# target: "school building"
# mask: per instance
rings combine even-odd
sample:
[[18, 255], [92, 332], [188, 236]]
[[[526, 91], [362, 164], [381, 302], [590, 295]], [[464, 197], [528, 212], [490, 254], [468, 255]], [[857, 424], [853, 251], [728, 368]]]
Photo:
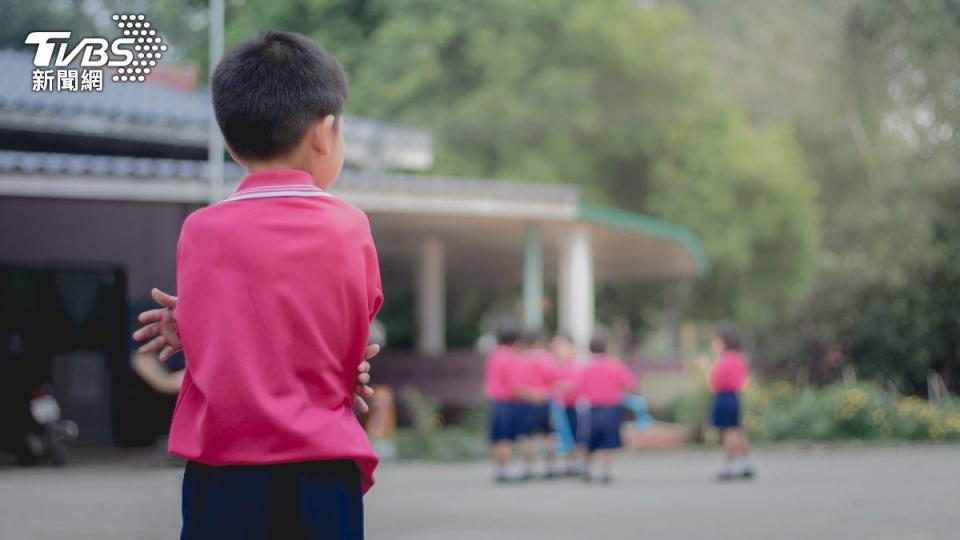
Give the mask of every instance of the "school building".
[[[15, 339], [53, 378], [65, 415], [77, 416], [89, 443], [135, 444], [144, 437], [137, 413], [148, 400], [128, 368], [130, 313], [149, 305], [150, 287], [175, 291], [175, 247], [182, 219], [209, 201], [206, 154], [210, 117], [209, 96], [162, 77], [140, 84], [105, 84], [102, 92], [32, 92], [30, 85], [31, 60], [27, 53], [0, 50], [0, 250], [0, 311], [5, 343]], [[649, 279], [695, 279], [709, 268], [698, 238], [682, 227], [647, 216], [589, 203], [574, 186], [432, 176], [427, 173], [433, 163], [433, 139], [429, 133], [362, 118], [346, 118], [347, 166], [331, 193], [367, 211], [380, 256], [384, 287], [412, 288], [415, 341], [411, 351], [385, 351], [375, 367], [375, 381], [419, 386], [452, 403], [479, 398], [482, 363], [475, 351], [446, 349], [447, 298], [466, 287], [481, 288], [484, 294], [503, 295], [521, 289], [523, 319], [533, 327], [542, 325], [545, 305], [555, 306], [557, 323], [582, 345], [588, 341], [594, 326], [594, 291], [598, 284]], [[225, 165], [228, 193], [244, 173], [237, 166]], [[5, 360], [13, 357], [12, 349], [0, 343]], [[555, 291], [555, 299], [545, 304], [545, 291]]]

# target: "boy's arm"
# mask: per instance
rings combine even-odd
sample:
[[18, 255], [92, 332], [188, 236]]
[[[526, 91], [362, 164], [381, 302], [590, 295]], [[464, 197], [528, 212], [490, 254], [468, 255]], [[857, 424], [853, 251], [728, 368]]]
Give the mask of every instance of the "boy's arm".
[[514, 394], [524, 400], [539, 403], [545, 401], [548, 396], [541, 391], [525, 386], [513, 386], [513, 392]]
[[[151, 290], [151, 296], [161, 307], [145, 311], [139, 314], [138, 320], [145, 325], [133, 333], [133, 338], [137, 341], [143, 341], [149, 339], [151, 340], [139, 348], [139, 353], [144, 354], [160, 350], [159, 359], [164, 362], [183, 348], [178, 335], [175, 317], [175, 310], [178, 298], [155, 288]], [[370, 374], [371, 365], [368, 361], [377, 355], [380, 350], [380, 345], [370, 345], [365, 349], [363, 361], [359, 364], [355, 390], [354, 403], [358, 410], [362, 412], [367, 412], [369, 407], [365, 400], [373, 396], [374, 390], [368, 385], [371, 379]]]
[[[366, 242], [364, 246], [364, 263], [367, 279], [368, 303], [369, 314], [368, 321], [372, 324], [383, 302], [382, 286], [377, 253], [370, 229], [369, 220], [366, 220]], [[370, 381], [370, 364], [367, 360], [371, 359], [379, 353], [381, 345], [373, 344], [366, 347], [363, 360], [359, 365], [354, 400], [354, 405], [360, 412], [365, 413], [369, 411], [369, 407], [364, 398], [369, 399], [374, 395], [374, 389], [367, 385]]]
[[375, 245], [369, 227], [369, 221], [367, 221], [366, 242], [363, 248], [364, 265], [366, 270], [369, 313], [369, 319], [372, 323], [383, 302], [383, 296], [378, 257]]
[[[515, 375], [511, 375], [509, 381], [509, 386], [513, 394], [523, 400], [538, 403], [546, 400], [548, 396], [543, 392], [541, 391], [521, 383], [518, 383]], [[531, 369], [529, 366], [527, 369]]]

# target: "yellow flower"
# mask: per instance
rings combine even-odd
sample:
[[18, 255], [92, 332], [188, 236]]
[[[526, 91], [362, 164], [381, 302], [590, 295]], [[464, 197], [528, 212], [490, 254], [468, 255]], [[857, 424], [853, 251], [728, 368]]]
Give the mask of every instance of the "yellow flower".
[[960, 434], [960, 413], [955, 412], [948, 415], [946, 420], [946, 424], [950, 431], [954, 433]]

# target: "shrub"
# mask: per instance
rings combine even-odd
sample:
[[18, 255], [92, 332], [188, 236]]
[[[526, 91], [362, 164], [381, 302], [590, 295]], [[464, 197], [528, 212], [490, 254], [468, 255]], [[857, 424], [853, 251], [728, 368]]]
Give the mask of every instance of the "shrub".
[[460, 424], [453, 426], [446, 426], [440, 411], [440, 404], [436, 399], [425, 395], [412, 388], [403, 388], [400, 392], [400, 399], [412, 416], [412, 427], [397, 429], [395, 436], [397, 454], [400, 459], [424, 459], [446, 461], [455, 461], [473, 459], [487, 455], [487, 442], [484, 435], [486, 431], [486, 404], [479, 404], [470, 407], [463, 413]]
[[[786, 382], [764, 384], [753, 381], [743, 393], [743, 425], [753, 439], [771, 441], [800, 440], [820, 441], [835, 440], [960, 440], [960, 403], [955, 398], [939, 406], [914, 396], [905, 396], [885, 391], [875, 385], [863, 384], [853, 386], [833, 385], [821, 388], [806, 387], [799, 389]], [[678, 406], [678, 420], [691, 426], [693, 434], [703, 434], [708, 423], [709, 393], [704, 386], [683, 399]], [[702, 436], [698, 440], [708, 440], [714, 437]]]

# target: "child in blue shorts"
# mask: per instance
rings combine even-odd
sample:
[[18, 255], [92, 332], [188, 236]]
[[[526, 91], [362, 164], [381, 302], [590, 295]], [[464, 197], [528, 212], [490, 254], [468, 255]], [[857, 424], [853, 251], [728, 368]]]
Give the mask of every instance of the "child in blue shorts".
[[749, 459], [749, 447], [745, 431], [741, 427], [740, 416], [741, 412], [740, 395], [748, 380], [748, 369], [747, 358], [741, 351], [741, 341], [739, 334], [731, 323], [722, 320], [718, 325], [711, 345], [717, 357], [713, 365], [709, 367], [708, 380], [710, 388], [714, 394], [711, 414], [712, 424], [719, 430], [726, 462], [724, 467], [718, 475], [719, 480], [728, 480], [738, 478], [751, 479], [755, 473]]
[[194, 212], [184, 222], [177, 248], [177, 298], [139, 320], [148, 324], [134, 335], [137, 340], [151, 339], [140, 351], [160, 350], [163, 359], [182, 346], [187, 365], [170, 429], [170, 452], [188, 460], [182, 483], [182, 540], [363, 539], [363, 494], [371, 487], [378, 459], [352, 409], [356, 373], [364, 357], [369, 357], [369, 328], [382, 302], [379, 267], [367, 217], [361, 211], [327, 192], [342, 169], [344, 152], [342, 111], [348, 95], [347, 76], [336, 59], [307, 37], [285, 32], [267, 32], [239, 44], [219, 62], [210, 81], [214, 113], [231, 156], [249, 172], [229, 199]]
[[582, 369], [577, 378], [576, 393], [579, 399], [586, 400], [590, 406], [586, 439], [585, 443], [588, 451], [586, 480], [599, 480], [607, 484], [612, 480], [611, 471], [614, 452], [622, 446], [620, 428], [623, 421], [621, 403], [626, 392], [634, 386], [636, 381], [634, 376], [622, 361], [606, 354], [607, 342], [605, 336], [597, 335], [591, 341], [590, 346], [591, 354], [590, 363]]
[[512, 446], [518, 437], [529, 435], [530, 416], [528, 407], [519, 394], [517, 384], [517, 375], [522, 366], [522, 356], [516, 345], [521, 336], [521, 326], [513, 321], [504, 321], [499, 326], [497, 332], [498, 345], [487, 357], [485, 369], [485, 390], [490, 403], [490, 430], [491, 454], [495, 467], [495, 481], [504, 482], [513, 479], [509, 468], [512, 455]]

